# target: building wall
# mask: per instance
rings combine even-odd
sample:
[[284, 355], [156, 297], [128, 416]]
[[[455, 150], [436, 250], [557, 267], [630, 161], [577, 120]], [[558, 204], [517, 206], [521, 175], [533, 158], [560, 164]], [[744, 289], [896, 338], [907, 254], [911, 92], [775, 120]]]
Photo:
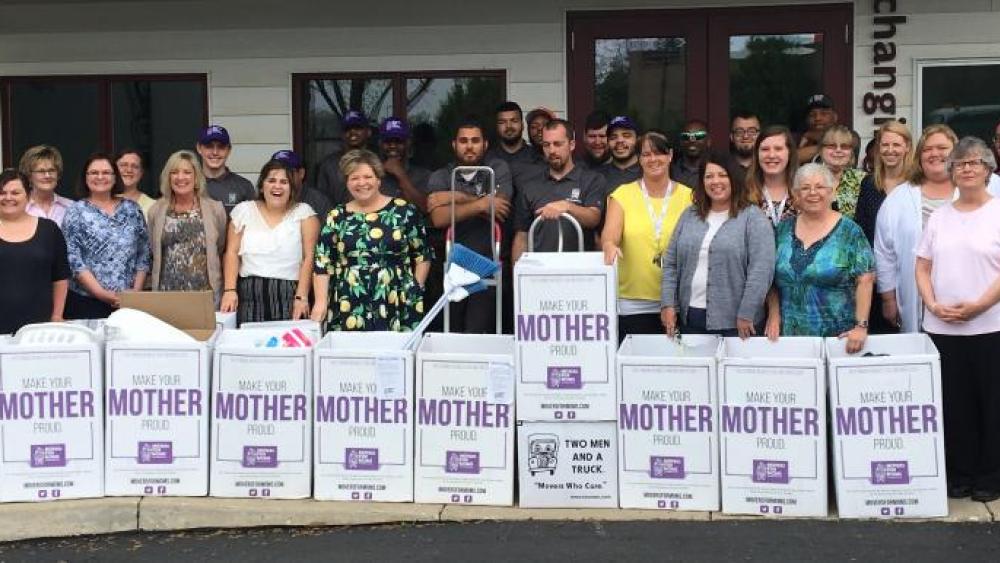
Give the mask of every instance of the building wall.
[[[736, 2], [685, 0], [630, 0], [626, 7], [607, 0], [520, 0], [471, 4], [474, 8], [455, 12], [448, 0], [397, 1], [382, 3], [376, 20], [366, 3], [329, 2], [319, 9], [306, 0], [214, 0], [107, 1], [27, 0], [3, 3], [0, 14], [6, 29], [20, 32], [0, 34], [0, 75], [98, 74], [191, 72], [208, 74], [210, 120], [227, 126], [234, 137], [233, 169], [252, 178], [260, 163], [275, 150], [290, 146], [292, 139], [291, 73], [314, 72], [481, 69], [506, 69], [509, 97], [528, 107], [542, 104], [564, 114], [567, 105], [565, 15], [567, 10], [733, 6]], [[896, 0], [896, 12], [907, 17], [906, 24], [898, 26], [895, 94], [898, 114], [913, 121], [914, 61], [923, 58], [1000, 56], [1000, 0]], [[854, 123], [865, 136], [873, 121], [862, 109], [863, 94], [872, 90], [873, 0], [855, 0]], [[739, 0], [746, 5], [760, 5], [761, 0]]]

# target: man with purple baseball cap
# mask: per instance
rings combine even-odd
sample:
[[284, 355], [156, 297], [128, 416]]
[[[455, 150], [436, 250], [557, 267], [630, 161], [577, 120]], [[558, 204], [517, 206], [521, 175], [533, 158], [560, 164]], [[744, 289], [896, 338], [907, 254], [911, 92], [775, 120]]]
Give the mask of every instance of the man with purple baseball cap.
[[620, 185], [636, 181], [641, 177], [642, 172], [639, 166], [637, 145], [638, 135], [638, 128], [628, 116], [620, 115], [614, 117], [609, 121], [607, 130], [608, 140], [611, 151], [611, 161], [601, 167], [599, 171], [605, 176], [608, 195]]
[[276, 160], [285, 163], [295, 171], [294, 181], [301, 185], [300, 198], [301, 202], [308, 204], [315, 212], [321, 224], [325, 223], [326, 218], [332, 207], [328, 198], [306, 182], [306, 170], [303, 161], [297, 153], [291, 150], [280, 150], [271, 155], [271, 160]]
[[344, 204], [351, 200], [345, 181], [341, 174], [339, 166], [341, 157], [350, 150], [367, 148], [372, 131], [368, 117], [361, 110], [349, 110], [342, 116], [341, 123], [343, 139], [343, 148], [330, 154], [320, 163], [317, 181], [317, 188], [328, 197], [334, 206]]
[[240, 202], [256, 199], [256, 191], [252, 183], [248, 180], [230, 171], [226, 164], [232, 149], [231, 141], [228, 131], [220, 125], [210, 125], [201, 131], [198, 138], [196, 149], [201, 158], [208, 194], [214, 199], [221, 202], [228, 213]]
[[427, 182], [431, 173], [428, 169], [410, 164], [408, 157], [410, 130], [406, 121], [397, 117], [387, 117], [379, 126], [379, 155], [383, 162], [385, 175], [381, 183], [381, 192], [385, 195], [396, 198], [402, 198], [412, 203], [425, 212], [427, 207]]

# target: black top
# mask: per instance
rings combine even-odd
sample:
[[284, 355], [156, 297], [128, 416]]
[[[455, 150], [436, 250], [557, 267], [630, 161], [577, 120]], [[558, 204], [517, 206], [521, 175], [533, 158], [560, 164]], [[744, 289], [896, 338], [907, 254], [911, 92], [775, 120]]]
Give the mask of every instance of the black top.
[[624, 169], [618, 168], [613, 161], [602, 166], [598, 171], [605, 177], [607, 192], [604, 197], [610, 197], [611, 193], [621, 185], [637, 181], [642, 175], [641, 167], [636, 163]]
[[859, 195], [857, 200], [854, 220], [862, 229], [871, 246], [874, 247], [875, 230], [877, 215], [880, 208], [886, 197], [886, 193], [876, 189], [873, 174], [868, 174], [862, 181], [860, 187]]
[[325, 224], [327, 216], [333, 207], [328, 198], [317, 189], [306, 182], [302, 187], [300, 197], [300, 201], [309, 205], [315, 212], [321, 227]]
[[0, 238], [0, 285], [0, 312], [0, 334], [13, 333], [26, 324], [46, 322], [51, 319], [53, 300], [52, 282], [68, 279], [71, 273], [67, 257], [66, 243], [61, 230], [53, 221], [39, 217], [34, 237], [22, 242], [9, 242]]
[[[430, 177], [431, 171], [423, 167], [407, 164], [405, 169], [410, 181], [417, 190], [423, 193], [427, 194], [427, 183]], [[384, 195], [394, 198], [399, 198], [406, 199], [399, 182], [396, 177], [386, 172], [383, 178], [381, 179], [380, 192]]]
[[245, 178], [228, 170], [228, 167], [224, 174], [218, 178], [206, 178], [206, 186], [209, 196], [213, 199], [222, 203], [228, 215], [236, 205], [242, 202], [256, 199], [257, 191], [254, 185]]
[[700, 162], [693, 167], [688, 166], [683, 156], [679, 156], [672, 161], [670, 168], [670, 178], [675, 181], [685, 185], [693, 189], [698, 185], [699, 181], [698, 171], [699, 173]]
[[[491, 227], [487, 218], [476, 216], [456, 224], [454, 240], [485, 256], [492, 257], [492, 251], [490, 247]], [[492, 160], [487, 159], [484, 165], [491, 167], [494, 171], [497, 187], [496, 194], [510, 201], [513, 197], [511, 169], [505, 161], [496, 159]], [[457, 176], [455, 190], [479, 197], [488, 196], [491, 188], [486, 184], [487, 174], [481, 171], [467, 180], [460, 175]], [[457, 166], [454, 162], [433, 172], [428, 181], [428, 193], [450, 191], [452, 170]]]
[[[595, 208], [603, 212], [606, 192], [605, 180], [602, 175], [579, 166], [575, 166], [572, 170], [560, 179], [554, 179], [548, 169], [543, 173], [534, 176], [523, 184], [515, 205], [515, 227], [518, 231], [527, 232], [536, 217], [536, 211], [551, 202], [565, 200], [581, 206]], [[534, 249], [528, 251], [556, 251], [560, 227], [564, 236], [563, 251], [575, 251], [578, 245], [575, 229], [564, 219], [558, 227], [555, 221], [545, 221], [538, 227], [534, 240]], [[593, 230], [584, 228], [584, 247], [590, 249], [593, 239]]]

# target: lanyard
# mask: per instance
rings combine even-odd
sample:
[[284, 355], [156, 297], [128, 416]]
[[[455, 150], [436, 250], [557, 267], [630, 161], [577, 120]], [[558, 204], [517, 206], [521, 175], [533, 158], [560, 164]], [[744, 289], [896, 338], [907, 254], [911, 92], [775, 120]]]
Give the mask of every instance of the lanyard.
[[659, 216], [655, 212], [647, 189], [644, 180], [640, 179], [639, 184], [647, 209], [648, 214], [653, 226], [655, 239], [654, 237], [655, 247], [659, 250], [663, 227], [669, 208], [669, 198], [671, 197], [673, 186], [672, 180], [668, 183], [665, 194], [662, 208]]
[[787, 193], [776, 208], [770, 196], [766, 186], [763, 186], [763, 192], [764, 198], [767, 205], [767, 209], [766, 211], [771, 220], [773, 225], [776, 226], [780, 223], [782, 215], [785, 209], [788, 198]]

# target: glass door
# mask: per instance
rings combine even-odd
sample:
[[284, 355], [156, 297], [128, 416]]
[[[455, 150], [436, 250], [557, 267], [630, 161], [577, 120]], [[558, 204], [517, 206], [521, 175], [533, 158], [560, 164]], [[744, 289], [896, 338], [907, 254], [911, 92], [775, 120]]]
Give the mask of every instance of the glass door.
[[833, 99], [842, 123], [849, 124], [852, 116], [850, 38], [851, 4], [822, 4], [818, 5], [684, 10], [577, 12], [568, 14], [569, 110], [571, 120], [579, 126], [591, 110], [600, 109], [612, 115], [626, 113], [637, 119], [642, 128], [658, 127], [675, 134], [686, 119], [707, 119], [714, 147], [727, 147], [730, 116], [735, 109], [757, 113], [765, 124], [785, 124], [798, 131], [803, 127], [806, 98], [821, 91]]

